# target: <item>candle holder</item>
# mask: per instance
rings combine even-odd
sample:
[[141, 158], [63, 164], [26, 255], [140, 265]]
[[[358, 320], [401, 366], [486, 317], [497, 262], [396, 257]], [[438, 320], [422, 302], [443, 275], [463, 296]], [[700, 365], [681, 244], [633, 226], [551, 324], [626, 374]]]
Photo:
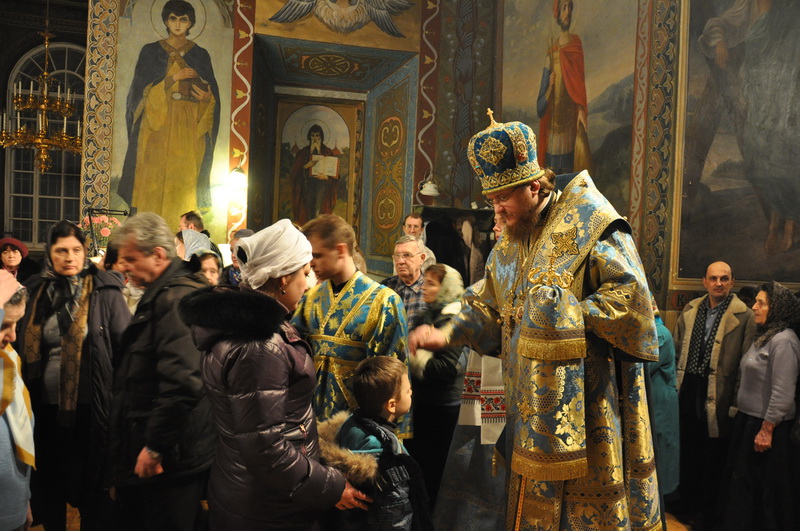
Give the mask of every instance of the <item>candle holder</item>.
[[[32, 81], [28, 93], [24, 93], [22, 82], [14, 84], [11, 114], [2, 113], [2, 124], [0, 124], [0, 146], [7, 148], [27, 148], [35, 150], [35, 163], [41, 173], [50, 168], [52, 161], [50, 151], [57, 150], [81, 153], [82, 147], [80, 119], [74, 135], [68, 133], [68, 124], [67, 119], [75, 113], [74, 95], [68, 88], [63, 96], [61, 87], [56, 80], [52, 79], [48, 70], [50, 39], [55, 36], [49, 32], [49, 16], [47, 16], [45, 31], [38, 33], [44, 37], [45, 48], [43, 72]], [[35, 112], [36, 120], [35, 130], [30, 131], [19, 113], [23, 112]], [[51, 91], [52, 85], [56, 85], [57, 93], [54, 98]]]

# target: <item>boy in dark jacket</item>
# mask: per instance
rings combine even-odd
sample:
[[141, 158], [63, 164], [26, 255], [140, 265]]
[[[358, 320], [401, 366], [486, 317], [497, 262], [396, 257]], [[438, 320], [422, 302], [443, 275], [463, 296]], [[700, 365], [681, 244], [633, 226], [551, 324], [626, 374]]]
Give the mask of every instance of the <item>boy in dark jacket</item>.
[[394, 357], [378, 356], [365, 359], [358, 365], [353, 380], [353, 393], [359, 408], [349, 417], [343, 412], [319, 425], [320, 445], [323, 458], [327, 464], [341, 470], [349, 481], [375, 499], [367, 512], [350, 510], [343, 513], [338, 528], [344, 530], [433, 530], [423, 478], [417, 464], [407, 452], [394, 432], [396, 419], [410, 410], [412, 393], [406, 365]]

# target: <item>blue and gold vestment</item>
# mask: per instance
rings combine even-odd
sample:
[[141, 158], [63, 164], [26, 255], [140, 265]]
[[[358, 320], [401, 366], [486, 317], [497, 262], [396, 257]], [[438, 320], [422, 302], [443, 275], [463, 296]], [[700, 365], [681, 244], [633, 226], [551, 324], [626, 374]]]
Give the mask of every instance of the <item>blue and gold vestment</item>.
[[472, 287], [465, 295], [465, 308], [442, 330], [452, 343], [467, 343], [483, 354], [502, 347], [507, 395], [507, 437], [510, 462], [507, 529], [567, 530], [580, 529], [662, 529], [653, 448], [644, 384], [643, 361], [658, 360], [658, 344], [646, 278], [627, 224], [595, 187], [587, 172], [560, 177], [545, 217], [528, 242], [520, 243], [507, 235], [496, 245], [487, 262], [487, 282]]
[[[357, 404], [352, 393], [352, 377], [359, 362], [368, 357], [382, 355], [397, 357], [407, 364], [408, 328], [401, 299], [392, 289], [381, 285], [360, 272], [356, 272], [338, 294], [334, 294], [330, 280], [321, 283], [308, 291], [295, 312], [292, 323], [312, 347], [317, 376], [317, 381], [313, 402], [313, 407], [319, 421], [327, 420], [338, 412], [355, 409]], [[399, 436], [410, 435], [410, 414], [400, 418]]]

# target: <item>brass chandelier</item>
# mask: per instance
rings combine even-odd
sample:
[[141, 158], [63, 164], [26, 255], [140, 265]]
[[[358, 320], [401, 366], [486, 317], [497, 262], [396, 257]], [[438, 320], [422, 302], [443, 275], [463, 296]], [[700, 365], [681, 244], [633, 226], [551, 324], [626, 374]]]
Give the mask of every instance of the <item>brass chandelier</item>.
[[[50, 168], [52, 160], [50, 151], [56, 150], [80, 153], [82, 148], [81, 131], [81, 121], [78, 121], [75, 135], [68, 134], [68, 118], [75, 113], [75, 94], [68, 89], [62, 94], [61, 84], [50, 76], [48, 71], [50, 52], [49, 54], [50, 39], [55, 36], [49, 32], [49, 13], [44, 32], [38, 32], [43, 36], [45, 45], [44, 67], [42, 73], [36, 77], [38, 86], [31, 80], [29, 92], [25, 92], [21, 81], [14, 85], [12, 99], [13, 107], [9, 116], [4, 110], [2, 117], [2, 128], [0, 132], [0, 146], [7, 148], [29, 148], [35, 151], [35, 163], [41, 173]], [[32, 111], [36, 113], [36, 129], [30, 128], [24, 123], [20, 113]], [[56, 87], [55, 95], [50, 92]], [[55, 127], [50, 127], [53, 120]]]

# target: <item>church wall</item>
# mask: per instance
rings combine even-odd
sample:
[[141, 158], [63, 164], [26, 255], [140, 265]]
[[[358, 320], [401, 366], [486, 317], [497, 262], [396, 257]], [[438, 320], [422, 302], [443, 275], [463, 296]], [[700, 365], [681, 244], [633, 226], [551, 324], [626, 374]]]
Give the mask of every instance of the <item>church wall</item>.
[[418, 128], [421, 137], [418, 141], [415, 179], [415, 183], [421, 181], [426, 171], [430, 171], [442, 194], [434, 202], [425, 198], [426, 204], [469, 208], [472, 202], [483, 204], [479, 183], [465, 156], [469, 138], [488, 124], [486, 109], [495, 105], [495, 78], [499, 64], [496, 60], [496, 27], [499, 3], [491, 0], [463, 0], [459, 1], [441, 1], [437, 3], [438, 12], [427, 8], [423, 13], [424, 38], [421, 49]]
[[262, 54], [256, 52], [253, 57], [254, 64], [251, 79], [253, 103], [250, 118], [250, 145], [252, 146], [248, 171], [248, 226], [253, 227], [266, 227], [273, 218], [273, 201], [271, 201], [274, 185], [273, 171], [275, 154], [272, 148], [272, 139], [276, 138], [275, 125], [275, 99], [274, 84], [266, 60]]
[[417, 63], [415, 59], [400, 69], [377, 88], [368, 105], [367, 112], [365, 167], [363, 190], [364, 227], [359, 238], [367, 260], [369, 270], [390, 275], [392, 270], [391, 255], [394, 249], [394, 242], [403, 235], [401, 227], [406, 213], [411, 211], [412, 192], [411, 171], [413, 164], [414, 120], [409, 118], [416, 116]]
[[[416, 102], [405, 133], [412, 145], [399, 175], [395, 169], [394, 185], [387, 188], [400, 197], [398, 211], [410, 209], [423, 176], [430, 170], [442, 193], [437, 199], [422, 198], [428, 205], [465, 207], [480, 197], [477, 181], [461, 165], [467, 139], [483, 125], [485, 108], [493, 106], [502, 112], [502, 72], [498, 48], [502, 31], [503, 3], [478, 0], [418, 2], [409, 10], [392, 17], [407, 38], [389, 37], [372, 23], [351, 33], [332, 32], [314, 13], [291, 26], [268, 21], [285, 4], [284, 0], [256, 1], [253, 32], [311, 41], [323, 46], [358, 46], [413, 54], [416, 75], [409, 77], [416, 95], [407, 102]], [[674, 312], [702, 288], [695, 266], [689, 275], [679, 267], [682, 237], [680, 206], [684, 177], [677, 183], [674, 175], [687, 171], [684, 149], [687, 125], [692, 119], [692, 60], [690, 39], [695, 37], [691, 29], [701, 16], [689, 11], [690, 4], [679, 0], [638, 0], [636, 7], [635, 69], [633, 73], [630, 187], [627, 209], [651, 287], [660, 305]], [[360, 239], [369, 244], [370, 267], [383, 271], [389, 243], [398, 234], [401, 220], [388, 225], [374, 216], [387, 214], [385, 209], [375, 208], [376, 166], [389, 166], [376, 150], [374, 127], [380, 126], [378, 90], [374, 87], [359, 90], [367, 104], [366, 140], [363, 167]], [[268, 190], [258, 190], [255, 181], [275, 162], [254, 157], [251, 162], [249, 204], [253, 214], [251, 227], [269, 224], [274, 216], [266, 207]], [[95, 186], [109, 175], [105, 169], [87, 166], [85, 202], [107, 201], [102, 189]], [[266, 116], [251, 108], [250, 121], [266, 120], [267, 124], [258, 138], [259, 145], [274, 137], [274, 117], [266, 104]], [[95, 68], [105, 75], [117, 66], [100, 58]], [[518, 43], [521, 49], [528, 47], [537, 58], [545, 47], [531, 43]], [[118, 6], [117, 0], [94, 0], [92, 7]], [[783, 279], [788, 282], [800, 280], [797, 270], [789, 269]], [[262, 94], [252, 93], [253, 99], [274, 99], [269, 90]], [[779, 254], [775, 259], [787, 264], [800, 262]], [[706, 238], [710, 248], [721, 242], [718, 238]], [[271, 84], [254, 75], [252, 84]], [[385, 168], [378, 179], [390, 174]], [[747, 277], [747, 281], [765, 280]]]

